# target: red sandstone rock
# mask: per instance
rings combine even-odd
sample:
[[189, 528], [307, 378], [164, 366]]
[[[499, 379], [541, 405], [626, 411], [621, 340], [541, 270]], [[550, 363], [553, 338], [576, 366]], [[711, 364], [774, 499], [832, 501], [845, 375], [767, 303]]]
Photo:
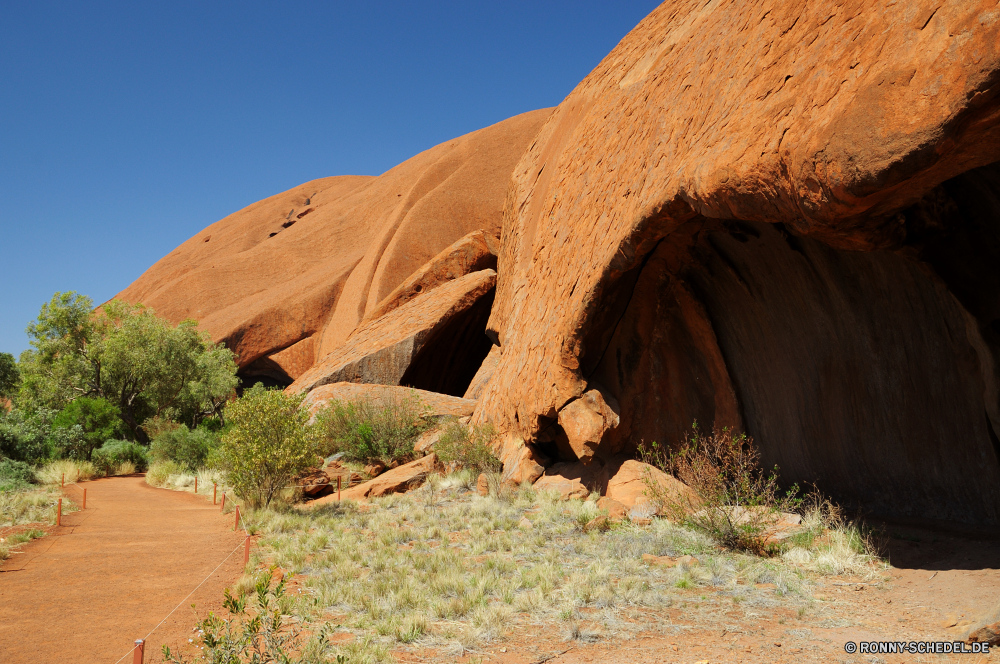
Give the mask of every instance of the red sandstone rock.
[[499, 452], [499, 458], [503, 465], [502, 482], [517, 485], [534, 483], [545, 472], [545, 466], [550, 465], [551, 461], [531, 445], [526, 443], [516, 436], [506, 436], [501, 442]]
[[984, 626], [971, 633], [967, 639], [968, 643], [987, 643], [991, 646], [1000, 646], [1000, 622], [996, 622], [989, 625]]
[[487, 356], [474, 376], [463, 397], [467, 399], [478, 400], [492, 376], [499, 361], [500, 355], [500, 346], [492, 346]]
[[425, 409], [425, 417], [436, 417], [447, 416], [462, 417], [470, 415], [477, 402], [411, 388], [389, 385], [346, 383], [341, 382], [324, 385], [312, 390], [303, 402], [303, 406], [309, 409], [311, 415], [315, 415], [319, 410], [335, 400], [344, 401], [354, 401], [362, 399], [386, 400], [390, 399], [401, 400], [413, 398], [417, 399]]
[[528, 442], [555, 443], [564, 459], [576, 453], [555, 428], [571, 421], [562, 415], [596, 380], [620, 403], [620, 424], [604, 433], [598, 456], [631, 451], [642, 440], [677, 446], [691, 422], [747, 429], [762, 448], [764, 466], [780, 465], [784, 481], [822, 481], [829, 491], [879, 512], [1000, 523], [1000, 467], [993, 448], [1000, 425], [999, 279], [997, 272], [1000, 205], [1000, 21], [994, 20], [992, 0], [898, 3], [890, 7], [822, 0], [807, 5], [770, 1], [754, 5], [666, 1], [644, 19], [556, 109], [516, 167], [504, 215], [496, 301], [488, 325], [503, 351], [473, 417]]
[[586, 391], [581, 397], [570, 402], [559, 411], [558, 422], [567, 436], [568, 443], [576, 457], [586, 463], [594, 456], [606, 432], [614, 428], [619, 424], [618, 403], [613, 397], [597, 388]]
[[477, 492], [479, 495], [484, 497], [489, 495], [489, 481], [485, 473], [481, 473], [477, 479]]
[[534, 489], [541, 491], [557, 491], [562, 499], [586, 499], [592, 491], [601, 492], [607, 482], [607, 475], [600, 463], [584, 464], [580, 462], [570, 463], [565, 462], [555, 464], [546, 470], [544, 475], [534, 483]]
[[[343, 491], [341, 495], [342, 499], [358, 500], [363, 498], [384, 496], [390, 493], [398, 493], [408, 491], [421, 485], [428, 474], [435, 469], [436, 458], [434, 454], [426, 456], [383, 473], [373, 479]], [[310, 503], [315, 505], [336, 501], [338, 497], [334, 494]]]
[[620, 521], [627, 515], [628, 509], [625, 505], [618, 501], [605, 496], [598, 499], [597, 504], [598, 508], [607, 512], [608, 518], [614, 521]]
[[611, 465], [606, 469], [609, 477], [605, 496], [620, 503], [630, 509], [641, 503], [652, 499], [648, 486], [647, 481], [655, 482], [668, 497], [683, 497], [693, 505], [699, 505], [699, 500], [692, 489], [672, 476], [648, 464], [633, 460], [624, 460]]
[[550, 111], [530, 112], [431, 148], [377, 177], [347, 176], [317, 179], [248, 206], [205, 229], [159, 261], [117, 297], [130, 302], [142, 302], [173, 323], [190, 318], [237, 353], [243, 370], [260, 358], [276, 355], [307, 339], [313, 341], [298, 348], [296, 358], [276, 358], [276, 366], [256, 367], [257, 373], [269, 376], [287, 366], [292, 378], [345, 341], [366, 314], [423, 265], [464, 236], [480, 229], [493, 238], [499, 235], [502, 207], [513, 166]]
[[[453, 335], [444, 333], [450, 324], [472, 309], [491, 304], [496, 274], [493, 270], [482, 270], [448, 282], [410, 301], [389, 313], [358, 328], [344, 344], [321, 359], [288, 388], [290, 392], [307, 392], [326, 384], [342, 382], [371, 383], [390, 385], [412, 383], [407, 378], [408, 371], [411, 375], [422, 350], [435, 343], [453, 343]], [[446, 375], [449, 367], [434, 367]], [[484, 336], [482, 343], [488, 343]]]

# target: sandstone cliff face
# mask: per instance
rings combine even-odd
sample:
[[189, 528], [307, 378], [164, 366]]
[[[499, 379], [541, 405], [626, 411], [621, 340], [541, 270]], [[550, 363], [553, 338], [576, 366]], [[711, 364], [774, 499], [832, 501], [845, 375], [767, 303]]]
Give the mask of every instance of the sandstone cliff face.
[[[555, 110], [516, 167], [506, 206], [491, 331], [500, 345], [500, 357], [474, 416], [561, 459], [629, 453], [640, 440], [676, 443], [693, 422], [745, 428], [762, 446], [765, 464], [780, 463], [786, 481], [814, 481], [844, 501], [891, 513], [1000, 524], [1000, 406], [997, 369], [1000, 356], [1000, 204], [1000, 13], [994, 0], [897, 3], [876, 8], [866, 2], [699, 2], [674, 0], [657, 7]], [[619, 408], [595, 444], [591, 430], [574, 447], [565, 426], [595, 388], [613, 397]]]
[[[342, 345], [367, 314], [376, 310], [382, 300], [431, 259], [463, 237], [478, 230], [493, 239], [499, 235], [503, 202], [512, 168], [550, 111], [543, 110], [527, 113], [436, 146], [377, 177], [349, 176], [318, 179], [254, 204], [206, 228], [160, 261], [116, 297], [146, 304], [173, 323], [190, 317], [237, 353], [243, 376], [268, 376], [279, 384], [287, 384], [304, 373], [318, 360]], [[468, 271], [496, 266], [477, 251], [485, 238], [462, 255], [471, 259]], [[430, 285], [435, 286], [457, 275], [447, 274]]]

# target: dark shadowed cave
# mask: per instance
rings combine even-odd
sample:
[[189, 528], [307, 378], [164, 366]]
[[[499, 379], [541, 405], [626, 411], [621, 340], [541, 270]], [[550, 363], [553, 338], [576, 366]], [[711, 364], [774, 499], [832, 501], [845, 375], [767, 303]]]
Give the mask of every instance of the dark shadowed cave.
[[[639, 440], [678, 444], [695, 419], [703, 426], [735, 426], [748, 432], [759, 443], [765, 465], [779, 464], [784, 482], [813, 483], [846, 506], [884, 515], [918, 517], [988, 525], [1000, 524], [1000, 378], [1000, 165], [994, 164], [951, 179], [887, 223], [905, 224], [906, 240], [893, 251], [844, 251], [793, 233], [781, 225], [696, 218], [667, 237], [635, 268], [606, 291], [585, 336], [582, 366], [588, 381], [604, 387], [620, 404], [621, 425], [607, 433], [599, 454], [633, 453]], [[552, 430], [540, 438], [559, 441]], [[551, 453], [559, 445], [542, 442]]]

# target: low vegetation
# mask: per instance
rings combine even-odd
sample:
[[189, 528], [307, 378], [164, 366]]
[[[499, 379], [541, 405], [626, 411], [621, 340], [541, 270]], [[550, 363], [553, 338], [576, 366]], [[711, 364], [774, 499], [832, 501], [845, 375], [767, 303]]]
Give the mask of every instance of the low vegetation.
[[655, 443], [640, 446], [641, 460], [672, 474], [694, 492], [672, 492], [648, 476], [645, 483], [647, 494], [663, 515], [675, 522], [685, 524], [707, 535], [724, 547], [761, 554], [774, 554], [777, 550], [770, 538], [783, 515], [797, 511], [802, 504], [797, 484], [782, 492], [779, 486], [777, 465], [769, 471], [760, 467], [760, 453], [749, 436], [724, 428], [706, 435], [700, 432], [696, 421], [691, 434], [679, 450], [670, 451]]
[[495, 438], [495, 430], [489, 424], [470, 427], [455, 420], [445, 424], [438, 440], [434, 445], [434, 450], [440, 463], [448, 468], [467, 469], [483, 473], [499, 473], [502, 469], [502, 463], [493, 452], [492, 444]]
[[352, 401], [334, 401], [317, 414], [315, 424], [321, 452], [324, 456], [340, 453], [349, 461], [364, 463], [377, 462], [387, 466], [394, 461], [401, 462], [408, 461], [413, 457], [415, 440], [430, 425], [424, 418], [426, 409], [413, 391], [405, 396], [390, 394], [378, 397], [367, 397]]

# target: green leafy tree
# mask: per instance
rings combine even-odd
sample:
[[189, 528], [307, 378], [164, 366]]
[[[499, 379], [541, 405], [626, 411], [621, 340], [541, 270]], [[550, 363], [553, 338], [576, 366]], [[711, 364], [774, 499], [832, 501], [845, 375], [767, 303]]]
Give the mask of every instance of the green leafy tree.
[[121, 433], [121, 422], [118, 408], [103, 398], [79, 397], [70, 403], [54, 417], [52, 424], [54, 429], [67, 429], [78, 425], [83, 433], [72, 447], [60, 447], [62, 456], [82, 460], [90, 460], [92, 451], [102, 446], [106, 440], [117, 438]]
[[229, 427], [223, 435], [219, 456], [222, 466], [226, 470], [229, 483], [237, 493], [254, 507], [267, 506], [290, 481], [297, 474], [318, 462], [315, 440], [307, 424], [309, 413], [301, 407], [303, 395], [289, 395], [277, 390], [269, 390], [258, 384], [243, 393], [243, 397], [230, 403], [225, 410]]
[[0, 353], [0, 402], [13, 396], [20, 382], [20, 374], [14, 357], [8, 353]]
[[112, 300], [95, 312], [90, 299], [74, 293], [57, 293], [27, 328], [33, 349], [22, 354], [20, 364], [22, 373], [21, 402], [29, 408], [43, 407], [61, 409], [81, 396], [105, 399], [118, 409], [120, 418], [133, 438], [146, 443], [148, 438], [141, 425], [147, 418], [156, 417], [185, 421], [195, 425], [206, 416], [221, 416], [223, 406], [238, 384], [233, 353], [220, 344], [213, 344], [207, 334], [198, 331], [196, 322], [188, 320], [173, 327], [144, 306]]
[[0, 409], [0, 456], [30, 463], [37, 463], [52, 456], [55, 445], [64, 444], [81, 436], [83, 432], [78, 427], [60, 430], [57, 436], [52, 435], [51, 419], [54, 413], [45, 409], [29, 412], [16, 408], [7, 413]]

